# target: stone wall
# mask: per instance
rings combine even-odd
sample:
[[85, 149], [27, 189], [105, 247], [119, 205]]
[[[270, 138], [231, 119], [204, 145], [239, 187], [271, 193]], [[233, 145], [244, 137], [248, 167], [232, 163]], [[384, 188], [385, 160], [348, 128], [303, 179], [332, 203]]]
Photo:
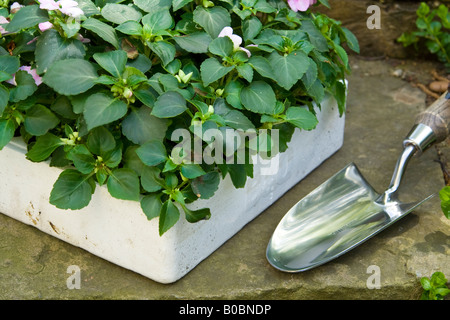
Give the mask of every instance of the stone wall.
[[[322, 12], [335, 19], [340, 21], [356, 35], [360, 43], [362, 56], [371, 57], [377, 57], [406, 58], [414, 56], [416, 54], [412, 48], [404, 48], [402, 44], [397, 43], [396, 40], [403, 32], [415, 30], [416, 11], [421, 1], [415, 0], [329, 0], [331, 9], [324, 8], [323, 6], [317, 7], [316, 11]], [[367, 13], [367, 8], [371, 5], [376, 5], [380, 7], [381, 11], [381, 30], [373, 29], [371, 30], [367, 28], [367, 20], [372, 15]], [[437, 6], [442, 3], [450, 6], [450, 0], [431, 1], [425, 1], [432, 7]]]

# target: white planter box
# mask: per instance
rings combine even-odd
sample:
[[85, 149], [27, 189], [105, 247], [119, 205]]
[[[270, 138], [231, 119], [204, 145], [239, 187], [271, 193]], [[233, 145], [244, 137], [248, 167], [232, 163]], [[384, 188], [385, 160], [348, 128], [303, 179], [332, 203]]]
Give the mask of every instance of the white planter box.
[[311, 132], [296, 132], [286, 152], [279, 155], [279, 169], [276, 175], [261, 175], [261, 166], [255, 165], [254, 179], [248, 180], [245, 189], [235, 190], [229, 177], [221, 182], [219, 189], [211, 199], [197, 201], [190, 207], [202, 207], [206, 205], [211, 208], [212, 216], [210, 220], [193, 224], [187, 223], [182, 215], [178, 223], [161, 237], [158, 233], [158, 219], [148, 220], [142, 211], [138, 202], [124, 201], [112, 198], [105, 187], [97, 187], [89, 206], [79, 211], [67, 211], [58, 209], [49, 203], [49, 197], [53, 184], [61, 172], [59, 168], [49, 167], [47, 163], [33, 163], [25, 158], [26, 147], [19, 139], [15, 139], [0, 152], [0, 212], [78, 247], [82, 248], [102, 258], [162, 283], [175, 282], [186, 274], [245, 226], [341, 147], [343, 143], [345, 117], [339, 117], [337, 105], [333, 99], [328, 98], [322, 105], [322, 112], [318, 113], [319, 126]]

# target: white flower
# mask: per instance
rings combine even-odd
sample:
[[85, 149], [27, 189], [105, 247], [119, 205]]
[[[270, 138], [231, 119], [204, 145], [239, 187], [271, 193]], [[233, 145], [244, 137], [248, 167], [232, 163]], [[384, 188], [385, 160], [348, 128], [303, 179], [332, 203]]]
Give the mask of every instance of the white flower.
[[224, 37], [226, 36], [230, 38], [233, 43], [234, 49], [234, 51], [240, 50], [246, 52], [249, 58], [250, 56], [251, 58], [251, 52], [247, 49], [239, 46], [242, 44], [242, 38], [239, 36], [235, 34], [233, 34], [233, 30], [231, 27], [227, 26], [226, 28], [225, 26], [219, 34], [218, 37]]

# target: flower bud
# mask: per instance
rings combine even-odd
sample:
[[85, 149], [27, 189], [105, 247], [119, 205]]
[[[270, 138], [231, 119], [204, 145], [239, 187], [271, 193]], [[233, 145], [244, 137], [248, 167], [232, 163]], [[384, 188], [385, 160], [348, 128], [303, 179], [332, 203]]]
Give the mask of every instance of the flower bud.
[[130, 99], [133, 95], [132, 89], [131, 91], [129, 88], [125, 88], [123, 92], [123, 97], [127, 98], [125, 99]]

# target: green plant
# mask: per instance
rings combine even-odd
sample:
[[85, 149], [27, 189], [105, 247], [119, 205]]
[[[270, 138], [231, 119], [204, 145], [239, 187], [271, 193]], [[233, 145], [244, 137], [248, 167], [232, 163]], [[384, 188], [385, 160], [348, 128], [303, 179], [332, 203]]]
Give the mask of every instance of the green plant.
[[[353, 51], [360, 50], [355, 36], [338, 22], [320, 14], [292, 10], [284, 0], [227, 0], [215, 1], [193, 0], [127, 0], [123, 1], [89, 0], [38, 0], [26, 0], [0, 9], [0, 150], [15, 136], [21, 136], [28, 146], [27, 158], [36, 162], [50, 159], [50, 165], [64, 168], [50, 195], [50, 203], [61, 209], [79, 209], [87, 206], [97, 185], [105, 185], [113, 197], [126, 200], [138, 201], [149, 220], [159, 216], [159, 234], [163, 234], [178, 221], [182, 212], [190, 223], [210, 217], [210, 209], [190, 210], [187, 205], [199, 198], [208, 199], [215, 193], [222, 178], [229, 174], [236, 188], [241, 188], [253, 174], [253, 163], [249, 160], [254, 153], [267, 151], [269, 157], [275, 142], [283, 152], [295, 129], [312, 130], [317, 124], [316, 112], [326, 92], [336, 96], [341, 114], [345, 107], [345, 76], [349, 69], [348, 56], [343, 46], [346, 42]], [[226, 139], [227, 129], [240, 134], [251, 133], [260, 142], [235, 145], [233, 139]], [[216, 133], [214, 137], [206, 137], [207, 130]], [[275, 132], [279, 133], [279, 142], [272, 139]], [[329, 5], [326, 0], [319, 0], [319, 4]], [[206, 153], [211, 161], [203, 161]], [[220, 153], [225, 144], [227, 152]]]
[[450, 186], [446, 186], [439, 192], [439, 196], [441, 201], [441, 207], [444, 214], [449, 220], [450, 218]]
[[450, 29], [450, 14], [448, 10], [448, 7], [442, 4], [436, 9], [431, 10], [429, 6], [424, 2], [422, 2], [417, 11], [417, 18], [416, 23], [417, 31], [404, 33], [397, 40], [402, 43], [405, 47], [413, 44], [418, 49], [422, 39], [429, 52], [436, 55], [438, 59], [446, 65], [446, 68], [450, 68], [450, 34], [447, 29]]
[[450, 294], [450, 290], [447, 286], [447, 280], [442, 272], [435, 272], [430, 278], [424, 277], [420, 280], [423, 290], [424, 290], [421, 296], [421, 300], [443, 300], [446, 295]]

